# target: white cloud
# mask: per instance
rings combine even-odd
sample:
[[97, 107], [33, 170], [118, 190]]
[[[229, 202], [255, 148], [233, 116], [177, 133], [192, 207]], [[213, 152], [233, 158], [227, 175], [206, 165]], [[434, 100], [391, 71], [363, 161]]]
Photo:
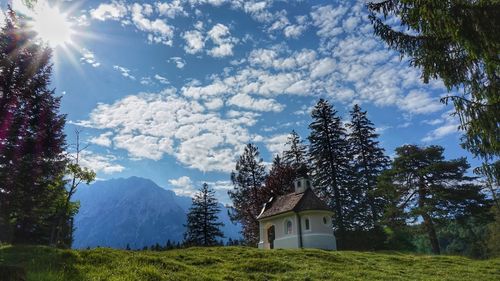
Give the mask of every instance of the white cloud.
[[157, 94], [142, 94], [135, 96], [128, 96], [112, 104], [100, 104], [90, 115], [89, 120], [79, 121], [80, 125], [113, 132], [112, 141], [112, 147], [127, 150], [131, 158], [159, 160], [166, 154], [171, 155], [188, 167], [204, 171], [223, 171], [227, 172], [234, 168], [234, 160], [241, 152], [245, 144], [257, 137], [249, 132], [248, 127], [253, 126], [257, 115], [243, 112], [223, 118], [219, 113], [209, 112], [199, 103], [177, 95], [173, 89], [169, 89]]
[[171, 57], [170, 60], [171, 61], [175, 63], [176, 67], [180, 69], [184, 68], [184, 67], [186, 64], [185, 60], [180, 57]]
[[146, 17], [150, 16], [153, 12], [152, 5], [146, 4], [141, 5], [137, 3], [134, 3], [131, 8], [132, 16], [132, 21], [138, 29], [144, 31], [149, 32], [148, 37], [149, 43], [161, 43], [172, 47], [173, 41], [174, 31], [172, 27], [163, 20], [158, 18], [151, 20]]
[[228, 104], [237, 106], [242, 108], [255, 110], [256, 111], [268, 111], [279, 112], [283, 110], [284, 106], [278, 103], [273, 99], [255, 99], [248, 95], [244, 94], [238, 94], [233, 96], [228, 100]]
[[93, 137], [89, 139], [89, 142], [95, 144], [106, 147], [110, 147], [112, 143], [111, 139], [109, 138], [114, 134], [111, 132], [107, 132], [95, 137]]
[[159, 2], [155, 3], [155, 4], [158, 9], [160, 15], [163, 15], [173, 19], [174, 18], [179, 15], [186, 16], [189, 14], [184, 10], [182, 3], [183, 4], [181, 0], [174, 0], [170, 2]]
[[192, 180], [187, 176], [182, 176], [177, 179], [170, 179], [169, 182], [174, 188], [170, 189], [173, 191], [179, 196], [184, 196], [193, 197], [197, 191], [198, 190], [194, 188]]
[[186, 46], [185, 44], [184, 49], [187, 53], [191, 54], [195, 54], [198, 53], [202, 51], [205, 45], [203, 34], [200, 31], [196, 30], [186, 31], [182, 36], [185, 41], [186, 41]]
[[114, 69], [120, 72], [122, 76], [123, 76], [132, 80], [133, 80], [137, 79], [132, 75], [130, 73], [130, 69], [126, 68], [122, 66], [116, 65], [114, 65], [113, 68]]
[[447, 136], [459, 132], [459, 121], [457, 117], [451, 115], [453, 111], [448, 111], [442, 114], [441, 119], [436, 119], [430, 123], [437, 124], [444, 124], [427, 133], [427, 135], [421, 140], [424, 142], [430, 142], [438, 140], [443, 138]]
[[119, 164], [115, 163], [117, 159], [114, 155], [105, 155], [97, 154], [87, 150], [85, 150], [80, 153], [79, 164], [84, 167], [91, 169], [97, 173], [111, 174], [121, 172], [126, 168]]
[[110, 19], [111, 20], [119, 20], [123, 18], [127, 13], [127, 8], [125, 4], [122, 2], [114, 1], [110, 3], [101, 4], [95, 9], [91, 10], [90, 13], [91, 17], [98, 20], [103, 21]]
[[170, 83], [167, 78], [157, 74], [153, 77], [157, 80], [162, 84], [170, 84]]
[[274, 155], [278, 154], [281, 155], [283, 151], [287, 149], [286, 145], [287, 139], [288, 141], [289, 134], [279, 134], [281, 135], [276, 135], [265, 140], [266, 147], [271, 154]]
[[81, 51], [82, 58], [81, 56], [80, 61], [84, 62], [92, 66], [93, 67], [98, 67], [100, 66], [100, 62], [97, 61], [95, 56], [94, 53], [87, 49], [83, 48]]
[[182, 36], [186, 43], [184, 50], [190, 54], [196, 54], [202, 52], [205, 46], [207, 41], [211, 41], [214, 46], [205, 52], [210, 56], [219, 58], [233, 55], [233, 50], [234, 46], [239, 40], [233, 37], [232, 38], [228, 27], [219, 23], [213, 26], [205, 35], [203, 32], [203, 24], [199, 22], [194, 26], [198, 29], [184, 32]]
[[422, 92], [414, 90], [402, 99], [400, 107], [408, 112], [420, 114], [425, 113], [430, 113], [438, 111], [443, 108], [443, 104], [439, 102], [439, 98], [431, 98], [429, 94], [425, 92]]

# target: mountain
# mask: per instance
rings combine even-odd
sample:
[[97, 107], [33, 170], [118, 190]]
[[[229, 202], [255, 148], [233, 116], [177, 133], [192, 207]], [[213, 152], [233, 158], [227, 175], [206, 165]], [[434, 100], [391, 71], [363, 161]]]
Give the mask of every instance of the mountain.
[[[191, 198], [178, 196], [173, 192], [160, 187], [150, 180], [137, 177], [123, 178], [96, 182], [88, 186], [81, 186], [73, 198], [80, 201], [80, 211], [75, 217], [74, 248], [83, 248], [100, 246], [118, 248], [125, 248], [128, 243], [133, 250], [158, 243], [163, 246], [167, 240], [176, 241], [182, 241], [185, 228], [186, 215], [191, 204]], [[225, 225], [222, 229], [226, 236], [225, 241], [229, 238], [240, 239], [240, 227], [231, 223], [227, 214], [227, 210], [222, 204], [219, 218]]]

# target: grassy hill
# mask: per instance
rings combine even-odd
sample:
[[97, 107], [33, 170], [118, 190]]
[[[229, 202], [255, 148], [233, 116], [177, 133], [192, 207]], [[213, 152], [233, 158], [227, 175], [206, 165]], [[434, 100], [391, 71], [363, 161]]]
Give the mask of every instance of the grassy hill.
[[194, 248], [161, 252], [141, 252], [106, 249], [80, 250], [61, 250], [38, 246], [0, 246], [0, 265], [20, 265], [28, 270], [28, 280], [75, 280], [207, 280], [476, 280], [500, 280], [500, 259], [484, 260], [472, 260], [465, 257], [412, 255], [397, 253], [341, 252], [332, 252], [317, 250], [282, 250], [264, 251], [252, 248], [236, 247]]

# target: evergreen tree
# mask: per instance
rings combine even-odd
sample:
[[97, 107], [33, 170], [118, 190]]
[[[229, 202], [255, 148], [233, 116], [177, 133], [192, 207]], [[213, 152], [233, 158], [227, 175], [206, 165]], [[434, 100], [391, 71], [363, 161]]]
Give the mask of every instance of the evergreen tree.
[[334, 225], [337, 230], [337, 237], [339, 241], [339, 247], [342, 247], [342, 242], [346, 230], [348, 226], [345, 218], [347, 213], [352, 210], [348, 205], [350, 201], [349, 194], [346, 189], [347, 181], [347, 173], [349, 169], [349, 161], [347, 141], [346, 142], [347, 135], [340, 118], [337, 113], [329, 103], [321, 98], [312, 111], [312, 122], [309, 126], [311, 132], [308, 138], [310, 143], [309, 154], [312, 160], [313, 169], [312, 174], [314, 185], [320, 197], [324, 199], [333, 209], [335, 213]]
[[389, 159], [384, 153], [384, 149], [380, 147], [377, 139], [379, 135], [375, 133], [375, 129], [373, 124], [367, 117], [366, 111], [362, 111], [358, 105], [355, 105], [350, 113], [351, 117], [351, 122], [346, 125], [350, 130], [348, 138], [349, 148], [351, 157], [351, 178], [350, 183], [351, 189], [351, 193], [356, 193], [360, 199], [354, 207], [358, 216], [358, 224], [363, 228], [373, 228], [377, 223], [383, 211], [382, 201], [376, 197], [374, 191], [377, 184], [377, 179], [381, 172], [389, 166]]
[[289, 146], [289, 149], [283, 152], [283, 162], [290, 166], [296, 170], [297, 170], [303, 167], [308, 167], [308, 160], [307, 147], [303, 143], [299, 135], [293, 130], [292, 130], [286, 144]]
[[403, 216], [402, 220], [416, 221], [419, 217], [423, 220], [423, 226], [429, 240], [433, 253], [439, 254], [441, 250], [436, 231], [436, 224], [447, 220], [461, 218], [476, 214], [487, 206], [484, 196], [481, 192], [481, 187], [470, 182], [473, 179], [464, 175], [469, 167], [465, 158], [450, 160], [444, 160], [443, 154], [444, 148], [437, 146], [431, 146], [423, 148], [413, 145], [406, 145], [396, 149], [397, 155], [392, 164], [392, 168], [384, 173], [378, 187], [390, 197], [394, 203], [391, 214], [394, 222], [395, 215]]
[[264, 203], [268, 200], [268, 195], [262, 192], [266, 176], [264, 164], [257, 147], [250, 143], [245, 148], [243, 153], [239, 158], [236, 164], [235, 171], [231, 175], [231, 179], [235, 189], [228, 192], [230, 199], [232, 200], [233, 206], [230, 216], [231, 220], [240, 222], [243, 228], [242, 232], [247, 244], [256, 246], [259, 240], [259, 225], [256, 219], [260, 212]]
[[218, 222], [218, 213], [221, 211], [213, 189], [209, 188], [208, 184], [204, 183], [202, 187], [192, 200], [192, 205], [187, 216], [187, 230], [184, 236], [185, 243], [189, 245], [204, 246], [212, 246], [217, 245], [218, 241], [217, 240], [218, 237], [223, 237], [223, 233], [219, 228], [225, 224]]
[[50, 243], [51, 230], [64, 203], [65, 193], [63, 177], [66, 163], [64, 155], [65, 137], [63, 130], [65, 123], [65, 116], [58, 114], [60, 99], [54, 96], [54, 91], [49, 89], [52, 67], [50, 63], [51, 50], [39, 42], [24, 20], [15, 16], [13, 11], [9, 10], [6, 22], [0, 33], [0, 202], [0, 211], [12, 231], [12, 243], [25, 243], [46, 244]]
[[[465, 132], [463, 143], [468, 150], [488, 162], [500, 156], [500, 125], [500, 94], [500, 61], [498, 55], [500, 51], [500, 2], [496, 0], [456, 0], [446, 1], [387, 0], [369, 2], [370, 17], [377, 35], [392, 48], [409, 57], [413, 66], [422, 70], [422, 77], [425, 83], [432, 78], [441, 78], [449, 91], [463, 87], [463, 94], [445, 97], [441, 100], [446, 103], [451, 100], [461, 121], [461, 127]], [[490, 176], [500, 174], [499, 166], [491, 166], [489, 170], [484, 168], [481, 172], [491, 172]], [[398, 19], [399, 26], [392, 25], [384, 20], [389, 17]]]

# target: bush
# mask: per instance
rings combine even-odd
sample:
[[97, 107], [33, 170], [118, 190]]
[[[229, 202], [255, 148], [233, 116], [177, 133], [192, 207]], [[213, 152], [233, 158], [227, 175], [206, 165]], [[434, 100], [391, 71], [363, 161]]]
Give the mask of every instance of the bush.
[[27, 279], [27, 274], [25, 269], [21, 267], [17, 266], [4, 265], [0, 265], [0, 281], [26, 281]]

